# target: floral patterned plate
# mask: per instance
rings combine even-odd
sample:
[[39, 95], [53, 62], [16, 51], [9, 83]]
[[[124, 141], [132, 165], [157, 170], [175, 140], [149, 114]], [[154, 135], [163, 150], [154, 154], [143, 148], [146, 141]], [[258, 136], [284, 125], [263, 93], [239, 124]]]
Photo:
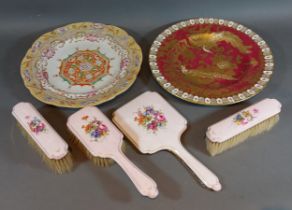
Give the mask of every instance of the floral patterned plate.
[[45, 103], [63, 107], [81, 107], [100, 104], [112, 99], [129, 88], [135, 80], [140, 69], [142, 58], [142, 53], [140, 48], [133, 38], [123, 30], [115, 26], [88, 22], [83, 22], [79, 23], [75, 23], [56, 29], [53, 31], [45, 34], [36, 40], [28, 51], [21, 63], [21, 74], [25, 84], [34, 97]]
[[196, 104], [213, 105], [224, 105], [237, 103], [245, 100], [257, 94], [264, 88], [273, 72], [273, 57], [270, 49], [266, 43], [261, 37], [251, 30], [240, 24], [230, 21], [220, 19], [208, 18], [200, 18], [183, 21], [173, 25], [162, 32], [155, 40], [150, 50], [149, 60], [151, 69], [154, 76], [162, 87], [172, 94], [182, 99]]

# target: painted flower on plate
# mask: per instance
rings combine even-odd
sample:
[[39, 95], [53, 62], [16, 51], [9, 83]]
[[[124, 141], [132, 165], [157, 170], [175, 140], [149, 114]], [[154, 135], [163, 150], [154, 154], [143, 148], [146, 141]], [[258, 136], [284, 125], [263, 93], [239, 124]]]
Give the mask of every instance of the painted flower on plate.
[[86, 35], [85, 39], [89, 41], [93, 42], [97, 41], [97, 37], [93, 35], [89, 34], [90, 35]]
[[48, 59], [52, 58], [55, 54], [55, 50], [53, 48], [49, 48], [47, 49], [42, 52], [42, 56]]

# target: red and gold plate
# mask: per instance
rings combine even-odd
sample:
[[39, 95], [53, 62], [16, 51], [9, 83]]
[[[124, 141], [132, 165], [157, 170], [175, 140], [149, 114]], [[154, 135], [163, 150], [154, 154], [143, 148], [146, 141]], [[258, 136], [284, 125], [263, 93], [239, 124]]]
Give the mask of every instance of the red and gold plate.
[[153, 43], [150, 51], [149, 60], [151, 69], [154, 76], [161, 86], [170, 93], [182, 99], [196, 104], [213, 105], [224, 105], [237, 103], [245, 100], [257, 94], [264, 88], [273, 72], [274, 63], [272, 54], [270, 49], [264, 40], [256, 33], [242, 25], [234, 22], [221, 19], [207, 18], [198, 18], [180, 22], [169, 27], [160, 34]]

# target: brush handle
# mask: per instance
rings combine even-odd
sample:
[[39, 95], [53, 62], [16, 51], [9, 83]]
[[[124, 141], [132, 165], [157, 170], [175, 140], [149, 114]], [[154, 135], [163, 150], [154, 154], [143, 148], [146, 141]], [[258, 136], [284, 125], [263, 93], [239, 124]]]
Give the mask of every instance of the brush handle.
[[167, 149], [174, 153], [183, 160], [186, 164], [202, 182], [205, 186], [215, 191], [220, 191], [222, 187], [217, 176], [204, 165], [187, 151], [181, 144], [182, 143], [178, 143], [174, 145], [172, 145]]
[[139, 192], [144, 196], [148, 196], [149, 198], [153, 198], [157, 197], [159, 193], [155, 181], [143, 172], [134, 164], [120, 151], [116, 152], [113, 158], [121, 167], [133, 182]]

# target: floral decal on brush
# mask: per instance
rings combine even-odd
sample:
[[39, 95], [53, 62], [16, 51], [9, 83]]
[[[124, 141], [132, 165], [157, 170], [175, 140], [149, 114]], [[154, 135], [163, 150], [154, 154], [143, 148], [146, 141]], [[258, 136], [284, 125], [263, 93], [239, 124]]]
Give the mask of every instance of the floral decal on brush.
[[[82, 127], [86, 133], [90, 135], [95, 141], [97, 141], [101, 138], [107, 135], [108, 135], [109, 130], [107, 126], [101, 121], [94, 118], [94, 119], [88, 122], [87, 124], [83, 125], [82, 126]], [[86, 115], [82, 117], [82, 120], [88, 121], [89, 116], [87, 115]]]
[[237, 124], [238, 125], [245, 125], [252, 121], [255, 118], [259, 111], [258, 109], [254, 108], [255, 109], [242, 111], [240, 113], [236, 114], [234, 118], [233, 117], [233, 122]]
[[[42, 132], [46, 131], [46, 126], [39, 118], [35, 117], [33, 117], [33, 119], [28, 122], [29, 127], [31, 130], [33, 132], [37, 134], [41, 133]], [[30, 119], [30, 117], [28, 116], [25, 118]]]
[[138, 125], [143, 127], [147, 130], [151, 131], [154, 133], [160, 128], [165, 127], [167, 123], [167, 120], [165, 116], [161, 111], [157, 110], [156, 110], [151, 106], [147, 106], [138, 110], [135, 114], [134, 121], [137, 122]]

